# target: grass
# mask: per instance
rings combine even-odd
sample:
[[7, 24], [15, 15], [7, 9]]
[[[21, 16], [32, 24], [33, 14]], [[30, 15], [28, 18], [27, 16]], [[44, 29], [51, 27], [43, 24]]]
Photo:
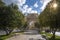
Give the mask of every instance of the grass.
[[[12, 33], [9, 35], [0, 35], [0, 40], [4, 40], [8, 38], [12, 37], [16, 35], [16, 33]], [[19, 34], [22, 34], [23, 32], [20, 33], [19, 31]]]
[[51, 38], [53, 35], [49, 33], [43, 32], [39, 33], [42, 35], [45, 34], [48, 39], [51, 40], [60, 40], [60, 36], [57, 36], [55, 35], [56, 38], [55, 39], [51, 39]]
[[15, 34], [13, 33], [9, 34], [11, 35], [0, 35], [0, 40], [4, 40], [13, 36]]

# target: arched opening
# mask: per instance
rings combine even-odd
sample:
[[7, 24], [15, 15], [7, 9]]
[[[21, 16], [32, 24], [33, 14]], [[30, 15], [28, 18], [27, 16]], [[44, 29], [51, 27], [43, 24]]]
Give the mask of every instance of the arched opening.
[[29, 24], [29, 29], [33, 29], [34, 27], [34, 21], [31, 21]]
[[35, 27], [35, 22], [37, 22], [38, 16], [38, 14], [36, 13], [33, 13], [29, 14], [26, 16], [28, 25], [28, 29], [34, 29]]

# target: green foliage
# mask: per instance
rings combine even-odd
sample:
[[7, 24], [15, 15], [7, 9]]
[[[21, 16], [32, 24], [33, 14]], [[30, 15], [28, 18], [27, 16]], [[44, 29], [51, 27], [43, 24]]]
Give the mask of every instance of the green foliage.
[[44, 26], [48, 27], [49, 26], [52, 30], [54, 38], [55, 36], [55, 32], [58, 30], [56, 29], [60, 29], [60, 10], [59, 12], [60, 8], [60, 0], [55, 0], [57, 4], [57, 8], [54, 9], [54, 7], [50, 7], [53, 5], [54, 0], [53, 0], [49, 3], [48, 4], [43, 12], [39, 15], [39, 19], [40, 25], [46, 27]]
[[49, 26], [55, 28], [59, 28], [60, 24], [60, 10], [59, 12], [60, 8], [60, 4], [59, 6], [60, 2], [59, 4], [60, 1], [59, 0], [57, 1], [58, 7], [57, 6], [56, 10], [51, 9], [50, 6], [51, 6], [53, 1], [48, 4], [45, 9], [39, 16], [39, 21], [42, 26]]
[[[17, 27], [17, 28], [22, 26], [23, 24], [24, 26], [25, 21], [24, 20], [24, 16], [18, 9], [17, 5], [13, 4], [9, 5], [8, 6], [4, 5], [2, 1], [0, 1], [1, 5], [0, 6], [0, 29], [6, 31], [7, 34], [11, 33], [13, 30], [13, 29]], [[3, 6], [2, 7], [2, 5], [3, 5]]]
[[[49, 33], [44, 32], [40, 32], [41, 35], [45, 34], [48, 40], [53, 40], [55, 39], [51, 38], [53, 35]], [[56, 37], [55, 40], [60, 40], [60, 36], [54, 36]]]
[[5, 3], [2, 2], [2, 0], [0, 0], [0, 8], [2, 5], [3, 7]]

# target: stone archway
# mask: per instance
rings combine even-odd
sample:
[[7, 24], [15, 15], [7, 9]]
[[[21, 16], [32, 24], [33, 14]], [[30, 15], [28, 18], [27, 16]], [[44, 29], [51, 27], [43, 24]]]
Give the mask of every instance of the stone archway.
[[28, 29], [33, 29], [34, 28], [34, 24], [37, 20], [38, 18], [38, 14], [36, 13], [30, 13], [32, 14], [28, 14], [26, 17], [28, 25]]

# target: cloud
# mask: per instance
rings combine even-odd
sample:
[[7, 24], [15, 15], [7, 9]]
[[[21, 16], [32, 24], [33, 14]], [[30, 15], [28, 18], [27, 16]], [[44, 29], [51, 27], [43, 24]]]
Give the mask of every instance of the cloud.
[[19, 6], [23, 6], [24, 3], [25, 5], [26, 0], [16, 0], [16, 1]]
[[[38, 13], [38, 11], [36, 10], [32, 10], [33, 7], [29, 7], [28, 5], [24, 5], [22, 9], [23, 9], [22, 12], [25, 13]], [[41, 0], [39, 1], [43, 4], [40, 8], [42, 12], [44, 10], [46, 6], [51, 0]], [[36, 7], [38, 7], [37, 1], [34, 5], [34, 7], [38, 8]]]
[[22, 12], [25, 13], [26, 13], [28, 9], [28, 5], [24, 5], [22, 9]]
[[[33, 7], [29, 7], [28, 5], [22, 5], [25, 4], [26, 0], [16, 0], [18, 5], [18, 6], [23, 13], [38, 13], [38, 11], [36, 10], [32, 10]], [[40, 7], [41, 11], [41, 12], [45, 9], [46, 5], [52, 0], [40, 0], [40, 1], [43, 5]], [[36, 7], [38, 7], [37, 1], [34, 5], [34, 7], [38, 8]], [[23, 6], [23, 8], [19, 7], [22, 6]]]
[[34, 5], [34, 7], [38, 8], [36, 7], [38, 7], [37, 1]]
[[39, 13], [35, 10], [31, 10], [31, 13]]
[[8, 5], [15, 2], [15, 0], [1, 0]]
[[8, 5], [12, 3], [17, 4], [20, 11], [22, 11], [24, 14], [26, 12], [28, 5], [25, 5], [22, 9], [23, 4], [25, 4], [26, 0], [4, 0], [2, 1]]
[[23, 9], [27, 9], [28, 7], [28, 5], [24, 5]]
[[8, 5], [12, 3], [14, 3], [20, 6], [24, 6], [22, 5], [25, 4], [26, 0], [3, 0], [3, 2], [4, 2]]
[[28, 5], [24, 5], [22, 9], [23, 9], [22, 12], [25, 13], [37, 13], [37, 11], [36, 10], [32, 10], [32, 7], [28, 7]]
[[[44, 10], [48, 2], [50, 2], [51, 0], [40, 0], [40, 1], [43, 5], [41, 5], [41, 7], [39, 7], [40, 4], [38, 4], [38, 2], [35, 2], [35, 4], [32, 7], [29, 6], [30, 4], [28, 5], [28, 4], [26, 4], [26, 2], [27, 0], [3, 0], [3, 2], [5, 2], [8, 5], [8, 4], [14, 3], [18, 5], [20, 11], [22, 11], [23, 13], [38, 13], [38, 10], [37, 9], [34, 9], [34, 6], [35, 8], [39, 7], [38, 9], [40, 8], [41, 9], [40, 12]], [[28, 3], [29, 3], [29, 0]], [[31, 2], [32, 3], [32, 2]], [[33, 9], [34, 9], [34, 10]]]
[[46, 6], [51, 0], [42, 0], [39, 2], [43, 3], [43, 6], [41, 7], [40, 8], [42, 12], [44, 10]]

